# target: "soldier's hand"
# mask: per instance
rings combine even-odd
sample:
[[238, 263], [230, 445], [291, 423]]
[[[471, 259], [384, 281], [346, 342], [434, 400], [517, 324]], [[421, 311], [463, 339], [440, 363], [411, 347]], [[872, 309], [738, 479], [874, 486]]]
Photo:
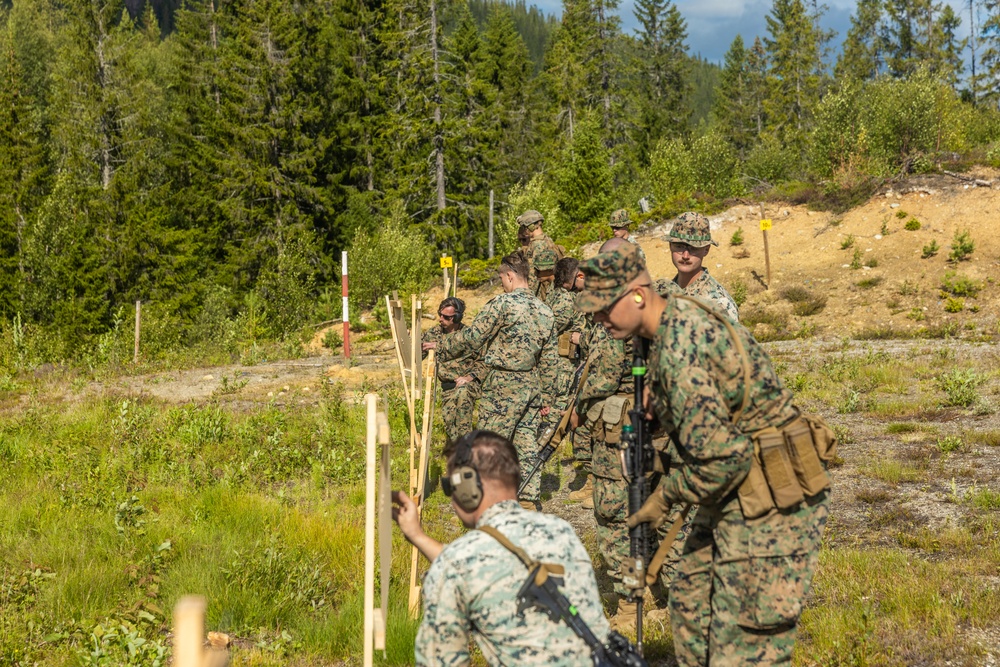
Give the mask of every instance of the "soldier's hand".
[[540, 412], [541, 416], [545, 417], [548, 416], [551, 411], [551, 407], [549, 406], [545, 406], [541, 408]]
[[648, 523], [653, 530], [659, 528], [666, 520], [672, 504], [667, 502], [659, 489], [652, 494], [638, 511], [627, 518], [627, 525], [632, 528], [641, 523]]
[[643, 406], [645, 410], [645, 418], [652, 421], [655, 417], [651, 394], [651, 389], [649, 385], [645, 385], [643, 389]]
[[580, 417], [575, 408], [572, 408], [572, 412], [569, 419], [569, 424], [571, 429], [575, 429], [579, 427], [580, 423]]
[[423, 531], [420, 522], [420, 518], [418, 510], [418, 504], [403, 491], [392, 491], [392, 502], [394, 506], [392, 509], [392, 518], [399, 526], [405, 537], [412, 542], [414, 537]]
[[460, 387], [471, 382], [473, 378], [470, 374], [466, 376], [463, 376], [456, 378], [455, 383], [456, 387]]
[[436, 349], [436, 341], [431, 341], [429, 342], [421, 342], [421, 351], [425, 352], [431, 349]]

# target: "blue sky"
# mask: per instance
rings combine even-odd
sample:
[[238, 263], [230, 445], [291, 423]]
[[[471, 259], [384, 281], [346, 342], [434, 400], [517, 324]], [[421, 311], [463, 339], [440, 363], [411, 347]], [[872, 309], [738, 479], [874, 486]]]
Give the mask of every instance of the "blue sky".
[[[763, 37], [766, 33], [765, 17], [771, 8], [771, 0], [674, 0], [688, 24], [688, 44], [690, 52], [721, 64], [725, 53], [736, 35], [740, 33], [749, 45], [757, 35]], [[838, 32], [834, 42], [834, 59], [850, 26], [850, 18], [856, 4], [854, 0], [826, 0], [829, 8], [822, 21], [824, 27]], [[634, 0], [622, 0], [620, 8], [623, 29], [627, 32], [633, 32], [637, 26], [633, 12]], [[561, 10], [561, 0], [537, 0], [533, 3], [547, 13], [559, 14]], [[964, 21], [959, 31], [961, 38], [968, 34], [968, 4], [962, 5], [956, 2], [950, 2]]]

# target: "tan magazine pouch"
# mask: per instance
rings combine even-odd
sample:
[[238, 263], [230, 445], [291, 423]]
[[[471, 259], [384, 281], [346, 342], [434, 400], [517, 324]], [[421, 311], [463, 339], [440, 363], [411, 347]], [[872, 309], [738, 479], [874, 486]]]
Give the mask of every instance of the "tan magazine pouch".
[[819, 448], [814, 440], [812, 428], [807, 420], [799, 418], [786, 428], [782, 432], [792, 466], [799, 485], [806, 496], [814, 496], [830, 487], [830, 478], [819, 457]]
[[559, 356], [567, 358], [575, 358], [578, 345], [572, 343], [572, 332], [567, 332], [558, 336], [557, 340]]
[[605, 400], [602, 415], [602, 420], [604, 425], [605, 439], [606, 444], [616, 445], [621, 442], [621, 432], [626, 420], [626, 416], [632, 405], [633, 397], [629, 395], [620, 394], [609, 397]]

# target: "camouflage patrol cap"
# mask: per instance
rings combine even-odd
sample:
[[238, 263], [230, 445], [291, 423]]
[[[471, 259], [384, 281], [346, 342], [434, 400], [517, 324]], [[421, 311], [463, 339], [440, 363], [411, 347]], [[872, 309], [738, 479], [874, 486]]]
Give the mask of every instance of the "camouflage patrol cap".
[[540, 212], [536, 210], [528, 210], [518, 216], [516, 220], [519, 226], [524, 227], [543, 222], [544, 218]]
[[533, 259], [533, 269], [541, 271], [549, 271], [554, 270], [558, 259], [554, 250], [548, 249], [543, 249], [536, 254]]
[[611, 214], [610, 219], [610, 228], [627, 228], [631, 223], [627, 209], [618, 209]]
[[685, 243], [693, 247], [702, 248], [711, 244], [718, 247], [718, 243], [711, 238], [709, 218], [701, 214], [693, 212], [686, 212], [678, 216], [666, 238], [667, 242], [674, 242]]
[[626, 293], [630, 284], [645, 271], [646, 267], [634, 244], [626, 244], [610, 252], [602, 253], [581, 263], [579, 268], [585, 275], [584, 289], [577, 295], [575, 304], [577, 309], [586, 313], [594, 313], [609, 307]]

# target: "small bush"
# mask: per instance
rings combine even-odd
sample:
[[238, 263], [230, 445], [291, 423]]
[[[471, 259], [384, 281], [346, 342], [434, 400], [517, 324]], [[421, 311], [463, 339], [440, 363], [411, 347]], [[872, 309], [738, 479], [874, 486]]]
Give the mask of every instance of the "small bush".
[[352, 242], [348, 260], [352, 260], [350, 290], [352, 305], [359, 309], [373, 306], [393, 289], [401, 292], [419, 292], [426, 288], [436, 265], [433, 257], [434, 251], [425, 236], [416, 226], [407, 224], [403, 212], [397, 211], [389, 222], [374, 231], [360, 230]]
[[984, 383], [986, 378], [972, 369], [962, 369], [956, 368], [938, 376], [935, 381], [939, 389], [945, 393], [946, 399], [944, 406], [968, 407], [973, 405], [979, 398], [978, 387]]
[[947, 272], [943, 278], [941, 284], [941, 289], [947, 293], [959, 297], [968, 297], [975, 298], [979, 292], [983, 288], [982, 284], [971, 279], [965, 276], [958, 276], [953, 272]]
[[922, 258], [927, 259], [936, 255], [939, 251], [940, 247], [936, 240], [932, 240], [929, 244], [924, 245], [922, 249]]
[[863, 254], [859, 248], [855, 248], [855, 252], [854, 253], [849, 267], [853, 270], [859, 270], [862, 266], [862, 262]]
[[961, 438], [957, 436], [946, 436], [946, 437], [938, 439], [936, 446], [939, 451], [943, 454], [949, 454], [959, 450], [963, 447], [963, 442]]
[[800, 286], [790, 286], [782, 289], [779, 294], [783, 298], [789, 302], [796, 303], [807, 301], [813, 298], [813, 294], [807, 288]]
[[883, 276], [872, 276], [872, 277], [859, 281], [856, 285], [862, 289], [871, 289], [881, 284], [884, 280]]
[[966, 261], [974, 251], [975, 245], [970, 236], [970, 232], [966, 230], [962, 232], [956, 231], [951, 247], [951, 252], [949, 255], [949, 260], [955, 262]]
[[827, 303], [827, 298], [824, 296], [815, 296], [811, 299], [793, 304], [793, 313], [797, 316], [802, 317], [814, 315], [822, 311]]
[[908, 280], [905, 280], [899, 285], [898, 292], [901, 296], [909, 296], [918, 294], [918, 289], [916, 285], [912, 283]]
[[729, 289], [727, 290], [738, 308], [745, 303], [748, 296], [748, 288], [746, 284], [742, 279], [736, 278], [729, 283]]
[[944, 310], [949, 313], [958, 313], [965, 309], [964, 300], [960, 298], [948, 297], [945, 303]]
[[926, 316], [922, 308], [918, 307], [913, 307], [906, 317], [911, 320], [916, 321], [922, 321], [926, 319]]
[[897, 210], [895, 214], [896, 218], [900, 219], [901, 220], [906, 218], [908, 214], [904, 211], [900, 209], [901, 210]]
[[888, 217], [882, 221], [880, 232], [881, 236], [886, 236], [890, 234], [888, 227]]
[[501, 257], [496, 255], [493, 259], [481, 260], [483, 259], [472, 259], [459, 266], [459, 281], [462, 286], [468, 288], [474, 288], [492, 280], [496, 277], [496, 269], [498, 268]]
[[331, 351], [340, 348], [343, 344], [343, 337], [341, 332], [335, 327], [331, 327], [326, 332], [323, 338], [323, 346]]
[[854, 246], [855, 242], [855, 238], [852, 234], [848, 234], [841, 242], [841, 249], [844, 250], [848, 249]]
[[743, 230], [739, 227], [733, 234], [730, 240], [730, 246], [741, 246], [744, 242]]
[[921, 224], [916, 218], [912, 218], [906, 222], [903, 228], [908, 231], [917, 231], [921, 229]]
[[863, 266], [870, 268], [876, 268], [879, 264], [878, 259], [874, 257], [870, 257], [870, 258], [863, 262]]

